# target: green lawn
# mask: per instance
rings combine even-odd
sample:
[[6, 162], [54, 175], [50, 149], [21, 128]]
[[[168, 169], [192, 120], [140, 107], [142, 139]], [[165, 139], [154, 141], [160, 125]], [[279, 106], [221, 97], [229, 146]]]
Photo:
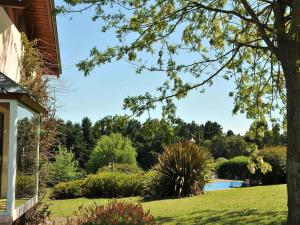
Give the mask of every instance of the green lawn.
[[[244, 188], [209, 192], [203, 195], [194, 197], [179, 199], [162, 200], [158, 201], [142, 202], [141, 198], [126, 198], [125, 200], [139, 202], [143, 205], [144, 209], [149, 209], [159, 222], [166, 224], [173, 224], [221, 225], [241, 225], [248, 224], [255, 225], [270, 224], [274, 225], [285, 224], [287, 215], [286, 198], [286, 185], [276, 185], [274, 186], [268, 186]], [[78, 208], [81, 204], [86, 205], [95, 203], [102, 204], [108, 201], [107, 199], [93, 199], [79, 198], [81, 199], [61, 200], [50, 201], [51, 204], [50, 208], [54, 217], [64, 217], [72, 215], [72, 212]]]

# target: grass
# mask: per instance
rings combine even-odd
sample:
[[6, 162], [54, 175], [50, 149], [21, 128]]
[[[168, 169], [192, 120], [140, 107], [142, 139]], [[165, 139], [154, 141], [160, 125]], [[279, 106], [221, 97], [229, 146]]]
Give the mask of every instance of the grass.
[[[127, 198], [122, 200], [139, 202], [143, 205], [144, 209], [149, 210], [156, 218], [160, 222], [164, 224], [212, 225], [243, 225], [247, 224], [264, 225], [268, 224], [277, 225], [286, 224], [287, 209], [286, 194], [286, 185], [275, 185], [273, 186], [267, 186], [244, 188], [226, 190], [209, 192], [200, 196], [178, 199], [173, 199], [145, 202], [140, 198]], [[80, 199], [62, 200], [58, 200], [50, 201], [51, 205], [50, 209], [55, 217], [64, 217], [72, 215], [73, 211], [77, 209], [81, 205], [102, 204], [106, 203], [109, 199], [96, 199], [78, 198]]]

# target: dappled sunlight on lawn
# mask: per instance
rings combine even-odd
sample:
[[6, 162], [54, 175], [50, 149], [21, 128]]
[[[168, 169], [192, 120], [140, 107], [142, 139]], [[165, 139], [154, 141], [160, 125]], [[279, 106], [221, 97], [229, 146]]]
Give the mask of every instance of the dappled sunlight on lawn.
[[[121, 200], [138, 202], [142, 204], [145, 210], [150, 210], [152, 214], [156, 217], [157, 221], [167, 224], [174, 224], [225, 225], [238, 225], [251, 224], [265, 225], [269, 224], [276, 225], [280, 225], [285, 224], [287, 215], [286, 190], [286, 185], [275, 185], [273, 186], [265, 186], [245, 188], [239, 188], [227, 190], [209, 192], [199, 196], [179, 199], [171, 199], [143, 202], [140, 197], [126, 198]], [[110, 199], [96, 199], [78, 198], [80, 199], [60, 200], [50, 201], [52, 204], [51, 209], [54, 217], [63, 217], [72, 215], [72, 212], [77, 209], [80, 205], [89, 205], [94, 203], [101, 204], [106, 203]]]
[[240, 225], [253, 224], [258, 224], [263, 225], [272, 224], [277, 225], [286, 224], [286, 218], [287, 214], [286, 211], [281, 211], [277, 212], [271, 211], [262, 211], [264, 212], [252, 209], [247, 210], [237, 211], [227, 210], [223, 211], [213, 210], [195, 211], [180, 217], [173, 216], [171, 217], [157, 217], [158, 221], [164, 224], [179, 224], [216, 225], [231, 225], [236, 224]]

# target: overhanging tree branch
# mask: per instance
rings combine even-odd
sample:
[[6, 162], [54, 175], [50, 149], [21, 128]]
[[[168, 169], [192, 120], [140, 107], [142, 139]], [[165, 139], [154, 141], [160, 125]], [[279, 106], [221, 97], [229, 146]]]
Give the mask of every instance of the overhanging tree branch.
[[242, 15], [235, 11], [231, 10], [226, 10], [218, 8], [208, 6], [198, 2], [193, 1], [192, 3], [197, 7], [200, 8], [210, 11], [215, 12], [227, 14], [236, 16], [243, 20], [247, 22], [254, 23], [256, 22], [251, 18], [246, 17]]
[[279, 56], [278, 51], [278, 50], [272, 42], [266, 32], [266, 25], [261, 23], [257, 15], [248, 3], [247, 0], [240, 0], [240, 1], [244, 7], [246, 11], [251, 17], [253, 21], [257, 27], [262, 37], [262, 38], [265, 42], [269, 49], [277, 56]]
[[202, 86], [209, 82], [221, 72], [230, 64], [237, 54], [241, 46], [239, 46], [235, 48], [233, 54], [229, 60], [224, 64], [214, 73], [206, 79], [200, 83], [196, 84], [193, 85], [189, 87], [179, 91], [173, 94], [163, 97], [157, 99], [153, 102], [160, 102], [167, 99], [176, 97], [182, 94], [189, 92], [189, 91], [200, 87], [201, 86]]

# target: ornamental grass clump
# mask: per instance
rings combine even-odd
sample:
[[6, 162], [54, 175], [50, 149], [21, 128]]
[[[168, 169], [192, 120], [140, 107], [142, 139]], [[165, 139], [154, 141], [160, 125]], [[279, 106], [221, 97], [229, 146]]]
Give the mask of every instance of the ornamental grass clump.
[[200, 194], [203, 190], [204, 185], [210, 182], [213, 174], [213, 161], [209, 152], [204, 148], [190, 142], [181, 142], [170, 146], [164, 146], [164, 152], [158, 158], [158, 162], [154, 169], [156, 171], [156, 175], [152, 176], [155, 183], [153, 186], [160, 190], [155, 191], [157, 196], [161, 198], [166, 197], [180, 197], [196, 195]]
[[124, 202], [112, 201], [106, 205], [96, 206], [98, 205], [93, 205], [86, 208], [82, 207], [79, 208], [78, 213], [75, 214], [75, 217], [68, 219], [67, 225], [127, 225], [153, 225], [157, 224], [154, 218], [149, 211], [145, 212], [140, 204], [128, 203]]

